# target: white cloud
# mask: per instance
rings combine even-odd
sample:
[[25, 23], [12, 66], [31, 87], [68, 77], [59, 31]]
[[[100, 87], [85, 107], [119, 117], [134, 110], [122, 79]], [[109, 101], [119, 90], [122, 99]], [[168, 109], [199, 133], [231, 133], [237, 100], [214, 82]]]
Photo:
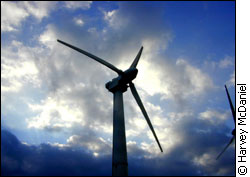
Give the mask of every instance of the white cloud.
[[230, 79], [225, 83], [229, 86], [234, 86], [235, 84], [235, 70], [230, 76]]
[[84, 10], [89, 9], [91, 7], [92, 1], [65, 1], [67, 2], [63, 2], [65, 3], [65, 7], [73, 10], [80, 8]]
[[193, 161], [196, 165], [204, 166], [208, 166], [214, 164], [215, 162], [215, 160], [212, 154], [210, 153], [205, 153], [201, 155], [202, 156], [196, 157], [194, 158]]
[[33, 2], [29, 1], [24, 1], [23, 4], [24, 8], [25, 7], [29, 14], [33, 16], [40, 21], [42, 18], [47, 17], [48, 17], [51, 11], [55, 9], [56, 5], [57, 2], [51, 1], [37, 1]]
[[36, 48], [31, 48], [23, 46], [23, 44], [17, 41], [12, 41], [12, 44], [8, 47], [2, 49], [1, 62], [1, 81], [2, 79], [1, 86], [2, 92], [18, 92], [23, 86], [28, 84], [28, 83], [32, 84], [33, 87], [39, 87], [41, 83], [41, 82], [38, 76], [38, 70], [35, 64], [33, 55], [36, 50]]
[[63, 128], [67, 128], [71, 127], [73, 123], [78, 123], [84, 125], [84, 120], [83, 122], [82, 118], [84, 115], [80, 108], [73, 103], [68, 102], [70, 101], [63, 100], [59, 100], [55, 98], [48, 97], [46, 100], [42, 101], [42, 103], [40, 104], [29, 104], [30, 109], [35, 113], [37, 113], [37, 115], [33, 117], [26, 119], [27, 124], [28, 122], [28, 127], [30, 128], [35, 127], [33, 128], [52, 130], [50, 131], [55, 131], [59, 130]]
[[184, 119], [188, 117], [193, 117], [194, 115], [194, 113], [192, 111], [188, 110], [187, 111], [181, 112], [170, 112], [168, 113], [168, 117], [170, 120], [170, 122], [175, 123], [176, 123], [183, 120]]
[[[203, 93], [205, 90], [209, 89], [214, 88], [214, 85], [212, 80], [206, 73], [202, 72], [202, 70], [187, 63], [188, 62], [182, 59], [177, 59], [176, 64], [177, 66], [184, 67], [183, 70], [184, 68], [185, 73], [183, 73], [184, 81], [184, 83], [186, 83], [190, 84], [191, 88], [187, 89], [186, 92], [192, 94], [190, 95], [195, 95]], [[188, 86], [186, 85], [184, 84], [184, 86]]]
[[56, 31], [53, 25], [49, 25], [45, 28], [47, 29], [39, 36], [38, 41], [42, 44], [49, 48], [50, 49], [52, 49], [55, 45], [59, 45], [58, 44], [56, 40], [58, 39], [56, 32]]
[[1, 1], [1, 31], [16, 31], [19, 26], [20, 26], [22, 21], [27, 17], [29, 16], [29, 15], [26, 10], [19, 6], [19, 4], [12, 2], [5, 1]]
[[102, 138], [90, 133], [89, 134], [89, 130], [85, 135], [84, 133], [81, 135], [74, 135], [70, 136], [67, 140], [67, 144], [70, 146], [77, 147], [82, 147], [86, 148], [91, 151], [92, 151], [95, 156], [99, 156], [99, 154], [105, 155], [106, 154], [110, 154], [111, 152], [111, 142], [107, 141]]
[[62, 128], [67, 128], [71, 127], [74, 122], [84, 125], [84, 120], [83, 122], [82, 118], [84, 115], [80, 108], [73, 103], [70, 102], [70, 100], [66, 101], [67, 100], [59, 100], [55, 98], [49, 97], [47, 99], [42, 101], [41, 104], [29, 104], [30, 109], [35, 113], [37, 113], [37, 115], [28, 119], [26, 119], [29, 128], [33, 128], [32, 127], [40, 129], [56, 130], [60, 130]]
[[104, 16], [104, 20], [108, 23], [109, 26], [115, 29], [118, 29], [123, 27], [127, 25], [128, 23], [128, 19], [126, 19], [126, 17], [121, 18], [117, 15], [118, 11], [117, 10], [114, 10], [110, 11], [103, 11]]
[[207, 110], [206, 111], [199, 114], [199, 119], [210, 122], [210, 123], [215, 125], [219, 124], [223, 122], [229, 117], [229, 113], [228, 111], [224, 112], [220, 112], [216, 110], [209, 109]]
[[198, 96], [205, 93], [208, 90], [214, 88], [213, 80], [205, 73], [200, 69], [190, 64], [184, 59], [177, 59], [176, 64], [171, 63], [167, 61], [160, 61], [156, 62], [152, 59], [157, 57], [157, 55], [151, 55], [144, 54], [141, 59], [138, 65], [139, 72], [136, 80], [135, 81], [138, 85], [150, 95], [158, 94], [162, 94], [162, 99], [185, 99], [189, 96]]
[[228, 68], [229, 66], [233, 66], [234, 65], [233, 60], [233, 58], [229, 56], [226, 56], [224, 59], [220, 60], [219, 65], [220, 68]]
[[82, 18], [77, 17], [76, 16], [73, 20], [75, 24], [79, 26], [83, 26], [84, 24], [84, 22]]
[[18, 2], [2, 2], [1, 0], [1, 31], [6, 32], [14, 31], [18, 31], [20, 27], [22, 22], [28, 17], [30, 16], [34, 16], [40, 22], [44, 17], [48, 17], [51, 11], [54, 10], [57, 2], [46, 1], [32, 2], [28, 1]]
[[219, 71], [223, 71], [220, 69], [226, 69], [233, 68], [233, 67], [235, 64], [235, 58], [233, 56], [225, 55], [226, 56], [222, 59], [218, 60], [217, 59], [215, 60], [211, 60], [211, 57], [209, 57], [207, 58], [209, 59], [204, 61], [204, 65], [205, 67], [211, 69], [209, 70], [215, 71], [219, 69]]
[[141, 131], [145, 128], [146, 128], [147, 124], [145, 120], [140, 118], [139, 120], [139, 118], [135, 118], [133, 122], [133, 123], [137, 128], [140, 132]]
[[[215, 157], [219, 154], [215, 154], [213, 151], [209, 150], [209, 151], [202, 154], [198, 156], [195, 156], [192, 160], [192, 162], [200, 168], [204, 168], [206, 172], [219, 176], [223, 176], [229, 173], [230, 169], [231, 168], [224, 167], [219, 164], [218, 160], [215, 159]], [[217, 167], [218, 169], [215, 168]]]

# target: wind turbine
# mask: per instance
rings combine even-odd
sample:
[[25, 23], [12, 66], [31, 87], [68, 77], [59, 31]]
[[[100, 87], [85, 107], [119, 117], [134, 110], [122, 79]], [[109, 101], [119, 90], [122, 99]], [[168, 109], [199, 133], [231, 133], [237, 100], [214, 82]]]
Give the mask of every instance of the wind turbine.
[[146, 120], [152, 132], [161, 151], [163, 152], [162, 148], [149, 118], [141, 100], [133, 83], [132, 84], [132, 80], [136, 78], [138, 71], [136, 67], [140, 58], [143, 48], [140, 49], [136, 57], [130, 67], [125, 71], [120, 70], [111, 64], [100, 58], [94, 55], [76, 47], [60, 40], [56, 40], [59, 42], [87, 56], [106, 66], [117, 73], [119, 77], [113, 78], [111, 82], [106, 83], [106, 87], [109, 91], [113, 93], [113, 134], [113, 139], [112, 174], [114, 176], [127, 176], [128, 174], [127, 152], [126, 145], [126, 141], [125, 128], [124, 117], [123, 98], [123, 94], [129, 86], [132, 93]]
[[[236, 124], [236, 113], [231, 100], [228, 90], [226, 84], [225, 87], [226, 91], [230, 106], [231, 110], [233, 116], [234, 124]], [[220, 157], [225, 151], [234, 140], [235, 138], [236, 133], [235, 131], [235, 127], [232, 131], [232, 133], [231, 133], [233, 136], [230, 141], [222, 151], [217, 157], [216, 160], [220, 158]]]

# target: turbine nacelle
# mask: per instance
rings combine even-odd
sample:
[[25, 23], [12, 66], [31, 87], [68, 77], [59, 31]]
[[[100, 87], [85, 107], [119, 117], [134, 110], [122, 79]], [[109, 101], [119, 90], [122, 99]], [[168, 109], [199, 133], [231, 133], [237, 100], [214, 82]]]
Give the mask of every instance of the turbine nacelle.
[[123, 74], [122, 74], [117, 77], [113, 79], [105, 85], [108, 90], [112, 92], [115, 92], [117, 90], [122, 90], [124, 92], [126, 91], [128, 86], [127, 84], [129, 84], [132, 80], [136, 78], [138, 71], [136, 68], [129, 68], [129, 69], [123, 72]]

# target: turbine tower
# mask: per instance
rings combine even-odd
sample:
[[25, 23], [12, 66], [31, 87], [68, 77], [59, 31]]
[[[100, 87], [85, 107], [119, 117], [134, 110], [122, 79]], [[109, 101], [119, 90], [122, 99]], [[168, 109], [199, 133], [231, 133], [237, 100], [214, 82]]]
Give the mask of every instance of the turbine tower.
[[56, 40], [59, 42], [87, 56], [93, 59], [109, 68], [117, 73], [119, 77], [113, 78], [111, 82], [106, 83], [106, 87], [109, 91], [113, 93], [113, 140], [112, 163], [112, 176], [127, 176], [128, 174], [127, 152], [126, 145], [125, 125], [124, 116], [123, 93], [126, 92], [128, 87], [130, 87], [131, 91], [147, 122], [152, 132], [161, 151], [163, 152], [162, 148], [149, 118], [141, 100], [133, 83], [132, 84], [132, 80], [136, 78], [138, 71], [136, 67], [140, 58], [143, 48], [140, 49], [136, 57], [130, 67], [125, 71], [120, 70], [111, 64], [100, 58], [94, 55], [76, 47], [60, 40]]
[[[231, 100], [228, 90], [226, 84], [225, 87], [226, 91], [230, 106], [231, 110], [233, 116], [234, 124], [236, 124], [236, 113]], [[225, 147], [222, 151], [217, 157], [216, 160], [220, 158], [220, 157], [225, 151], [234, 140], [236, 135], [235, 128], [231, 131], [233, 132], [231, 133], [233, 136], [230, 141]]]

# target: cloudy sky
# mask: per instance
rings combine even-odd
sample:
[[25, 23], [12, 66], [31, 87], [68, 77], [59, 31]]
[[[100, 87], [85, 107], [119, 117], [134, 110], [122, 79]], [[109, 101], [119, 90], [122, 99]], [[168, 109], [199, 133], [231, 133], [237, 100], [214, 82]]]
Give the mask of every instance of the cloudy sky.
[[214, 160], [231, 138], [231, 133], [234, 125], [224, 86], [226, 83], [233, 101], [235, 94], [235, 2], [44, 2], [1, 2], [1, 175], [111, 175], [112, 163], [112, 136], [113, 96], [104, 85], [118, 75], [112, 70], [55, 41], [60, 39], [99, 56], [124, 71], [130, 66], [142, 45], [144, 49], [138, 67], [139, 72], [134, 82], [154, 127], [164, 152], [161, 153], [148, 126], [129, 89], [124, 95], [124, 104], [129, 171], [129, 175], [235, 175], [235, 160], [234, 145], [230, 146], [219, 160]]

